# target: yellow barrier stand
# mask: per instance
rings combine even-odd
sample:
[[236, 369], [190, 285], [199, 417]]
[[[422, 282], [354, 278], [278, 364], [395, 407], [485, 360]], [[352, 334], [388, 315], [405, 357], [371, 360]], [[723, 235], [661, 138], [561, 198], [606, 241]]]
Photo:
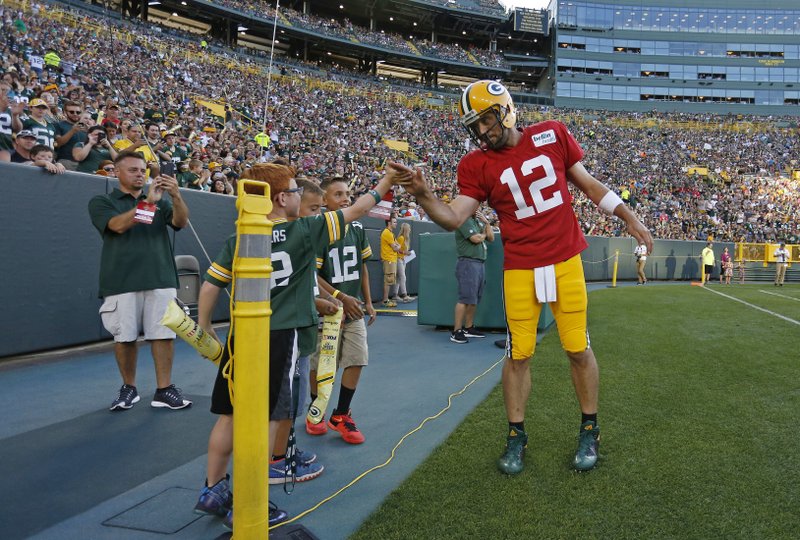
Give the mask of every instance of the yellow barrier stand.
[[247, 540], [268, 538], [269, 516], [268, 493], [269, 433], [269, 324], [271, 313], [270, 302], [271, 248], [272, 222], [266, 218], [272, 208], [268, 184], [249, 180], [239, 180], [238, 210], [236, 250], [233, 263], [232, 331], [234, 336], [235, 364], [234, 386], [233, 459], [233, 480], [235, 538]]
[[615, 252], [613, 270], [612, 280], [612, 284], [611, 287], [614, 288], [616, 287], [618, 267], [619, 257], [620, 250], [616, 250]]

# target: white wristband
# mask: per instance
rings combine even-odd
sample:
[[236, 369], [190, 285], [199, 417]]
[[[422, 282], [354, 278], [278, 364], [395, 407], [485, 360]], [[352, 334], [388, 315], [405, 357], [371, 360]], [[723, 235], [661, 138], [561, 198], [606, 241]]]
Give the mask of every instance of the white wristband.
[[609, 190], [601, 200], [598, 206], [601, 210], [605, 211], [608, 215], [613, 215], [614, 211], [618, 205], [622, 204], [623, 202], [619, 196], [615, 193], [613, 191]]

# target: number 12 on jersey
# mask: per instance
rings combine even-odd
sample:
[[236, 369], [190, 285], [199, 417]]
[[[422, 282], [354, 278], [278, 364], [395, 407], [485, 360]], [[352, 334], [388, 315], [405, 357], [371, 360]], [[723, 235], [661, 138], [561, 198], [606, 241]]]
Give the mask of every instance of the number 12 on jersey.
[[357, 250], [355, 246], [345, 246], [342, 251], [342, 259], [340, 262], [338, 249], [334, 248], [329, 251], [329, 259], [332, 269], [332, 275], [331, 284], [360, 279], [360, 273], [358, 267]]
[[544, 154], [524, 161], [521, 167], [522, 177], [527, 177], [540, 168], [544, 170], [545, 177], [531, 182], [529, 189], [533, 205], [528, 205], [516, 175], [512, 168], [505, 169], [500, 177], [501, 182], [509, 187], [517, 207], [515, 214], [518, 219], [524, 219], [544, 212], [564, 203], [561, 192], [557, 190], [546, 200], [542, 194], [542, 190], [555, 184], [557, 177], [550, 158]]

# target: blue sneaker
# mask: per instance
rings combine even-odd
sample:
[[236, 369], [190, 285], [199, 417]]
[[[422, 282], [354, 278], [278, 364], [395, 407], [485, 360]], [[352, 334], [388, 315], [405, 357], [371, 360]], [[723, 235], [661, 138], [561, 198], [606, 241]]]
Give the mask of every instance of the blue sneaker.
[[575, 454], [573, 465], [576, 470], [581, 471], [588, 471], [595, 467], [599, 454], [600, 430], [598, 426], [592, 421], [587, 421], [582, 424], [579, 436], [578, 448]]
[[226, 477], [218, 482], [213, 487], [204, 486], [200, 494], [199, 500], [194, 508], [194, 512], [198, 514], [224, 516], [228, 513], [232, 506], [233, 495], [230, 489], [229, 474]]
[[[269, 511], [268, 526], [272, 527], [285, 521], [288, 519], [288, 512], [278, 508], [275, 504], [270, 501], [269, 504]], [[223, 521], [223, 526], [227, 529], [233, 531], [233, 512], [231, 508], [226, 515]]]
[[298, 448], [295, 452], [297, 462], [306, 465], [310, 464], [315, 462], [317, 458], [317, 455], [311, 452], [307, 452], [302, 450]]
[[[324, 466], [316, 462], [306, 463], [298, 460], [296, 469], [295, 482], [303, 482], [311, 480], [319, 476], [324, 471]], [[285, 458], [270, 463], [269, 474], [269, 484], [281, 484], [290, 483], [292, 480], [291, 474], [286, 474], [285, 467]]]

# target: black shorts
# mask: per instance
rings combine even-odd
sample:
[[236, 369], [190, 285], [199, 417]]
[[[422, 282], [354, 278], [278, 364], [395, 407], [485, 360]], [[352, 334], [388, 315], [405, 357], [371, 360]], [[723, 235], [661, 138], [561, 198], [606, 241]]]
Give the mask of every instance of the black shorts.
[[704, 265], [704, 270], [706, 275], [708, 275], [712, 274], [714, 269], [714, 265]]
[[[296, 329], [286, 329], [270, 331], [270, 355], [269, 408], [271, 416], [276, 406], [286, 372], [286, 365], [291, 363], [296, 340]], [[228, 380], [223, 377], [223, 369], [228, 360], [227, 346], [223, 345], [225, 349], [215, 381], [211, 402], [211, 412], [215, 414], [233, 414], [233, 406], [230, 400], [230, 395], [228, 387]], [[231, 370], [231, 380], [233, 376], [233, 370]]]

